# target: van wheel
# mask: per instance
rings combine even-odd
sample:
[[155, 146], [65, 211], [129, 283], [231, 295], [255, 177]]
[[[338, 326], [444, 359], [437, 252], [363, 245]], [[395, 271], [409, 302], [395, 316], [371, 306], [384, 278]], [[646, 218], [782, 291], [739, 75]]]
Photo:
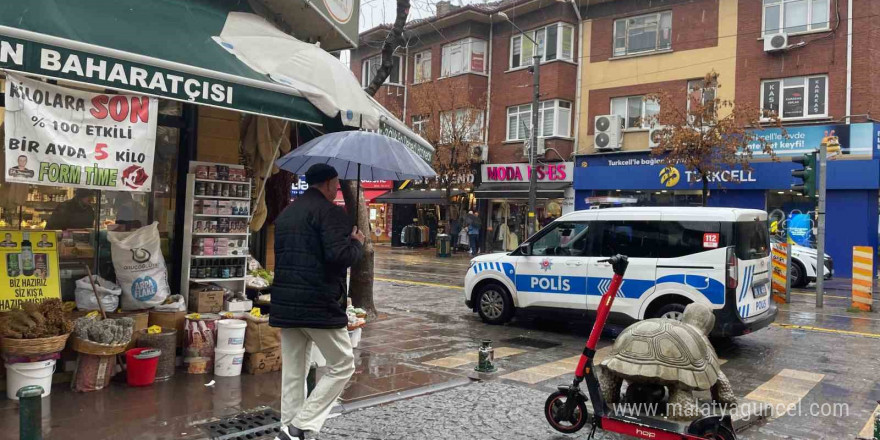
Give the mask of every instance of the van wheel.
[[504, 287], [498, 284], [492, 283], [483, 286], [479, 289], [476, 295], [476, 308], [481, 318], [485, 323], [493, 325], [500, 325], [510, 321], [513, 315], [514, 309], [512, 298]]
[[683, 313], [685, 309], [685, 305], [676, 303], [671, 303], [663, 306], [656, 310], [652, 317], [653, 318], [663, 318], [672, 319], [680, 321], [682, 317]]
[[798, 288], [802, 288], [807, 286], [808, 282], [805, 269], [798, 261], [792, 260], [792, 266], [790, 272], [792, 278], [791, 287]]

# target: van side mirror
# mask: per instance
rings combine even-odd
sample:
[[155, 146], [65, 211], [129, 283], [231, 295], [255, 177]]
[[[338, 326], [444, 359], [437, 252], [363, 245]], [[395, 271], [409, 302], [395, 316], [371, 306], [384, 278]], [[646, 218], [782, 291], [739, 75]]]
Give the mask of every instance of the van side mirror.
[[519, 249], [522, 255], [527, 256], [531, 255], [532, 253], [532, 244], [529, 242], [525, 242], [521, 244], [520, 243]]

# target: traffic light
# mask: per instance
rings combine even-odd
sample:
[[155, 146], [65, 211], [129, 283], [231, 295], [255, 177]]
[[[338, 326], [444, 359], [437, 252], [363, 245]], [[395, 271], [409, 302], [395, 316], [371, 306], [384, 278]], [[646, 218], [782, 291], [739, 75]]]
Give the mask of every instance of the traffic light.
[[799, 164], [804, 168], [791, 170], [791, 176], [797, 180], [790, 186], [791, 190], [797, 192], [806, 197], [815, 198], [817, 194], [817, 156], [816, 152], [812, 152], [799, 157], [792, 158], [792, 162]]

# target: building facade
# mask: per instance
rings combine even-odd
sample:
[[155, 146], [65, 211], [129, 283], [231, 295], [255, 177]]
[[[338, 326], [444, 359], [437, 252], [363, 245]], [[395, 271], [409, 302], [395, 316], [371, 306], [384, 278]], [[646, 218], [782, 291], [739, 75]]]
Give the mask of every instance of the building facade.
[[[570, 192], [576, 132], [577, 75], [580, 56], [580, 12], [573, 3], [542, 0], [506, 0], [502, 2], [455, 7], [446, 2], [437, 3], [437, 15], [408, 23], [405, 33], [406, 45], [396, 51], [391, 75], [374, 97], [436, 147], [435, 168], [441, 176], [440, 188], [424, 188], [450, 191], [471, 190], [452, 202], [456, 209], [421, 209], [433, 212], [452, 235], [460, 231], [462, 214], [468, 210], [478, 210], [484, 220], [481, 251], [501, 250], [524, 238], [527, 215], [528, 177], [526, 142], [530, 135], [533, 92], [531, 65], [536, 51], [541, 56], [540, 77], [539, 145], [543, 151], [537, 171], [539, 178], [537, 215], [543, 224], [562, 214], [566, 189]], [[351, 68], [366, 87], [381, 63], [380, 50], [389, 28], [381, 26], [361, 33], [359, 49], [352, 51]], [[560, 167], [567, 177], [556, 174]], [[497, 169], [513, 171], [509, 176]]]
[[[850, 275], [852, 247], [859, 245], [877, 246], [880, 173], [877, 150], [878, 126], [874, 121], [878, 83], [873, 74], [880, 60], [870, 49], [878, 33], [864, 17], [879, 13], [880, 4], [866, 0], [826, 0], [801, 1], [743, 0], [705, 0], [644, 2], [624, 0], [591, 5], [585, 19], [582, 45], [591, 49], [582, 66], [580, 89], [582, 111], [575, 177], [576, 208], [625, 204], [650, 205], [689, 205], [702, 203], [698, 176], [678, 166], [672, 178], [660, 174], [665, 168], [651, 152], [648, 125], [641, 121], [659, 112], [656, 103], [643, 98], [650, 93], [667, 92], [684, 108], [693, 95], [693, 85], [711, 71], [718, 73], [718, 85], [706, 94], [779, 115], [785, 130], [769, 129], [756, 133], [770, 143], [777, 157], [773, 159], [756, 151], [749, 170], [728, 170], [711, 175], [709, 205], [766, 209], [771, 217], [771, 229], [782, 238], [791, 214], [807, 213], [815, 220], [814, 202], [791, 191], [792, 158], [817, 149], [824, 136], [838, 136], [842, 152], [828, 164], [826, 252], [833, 258], [837, 276]], [[619, 142], [609, 146], [597, 133], [597, 116], [619, 115], [622, 125]]]

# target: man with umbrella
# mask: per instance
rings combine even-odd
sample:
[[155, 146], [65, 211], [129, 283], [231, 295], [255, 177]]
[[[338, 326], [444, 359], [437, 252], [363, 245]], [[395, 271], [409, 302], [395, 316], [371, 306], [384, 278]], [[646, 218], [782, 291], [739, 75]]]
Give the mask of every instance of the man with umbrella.
[[[350, 221], [345, 211], [333, 203], [339, 184], [338, 172], [328, 164], [318, 163], [310, 167], [304, 175], [310, 188], [286, 208], [275, 222], [275, 246], [276, 264], [271, 296], [270, 326], [281, 328], [282, 370], [282, 429], [276, 440], [303, 440], [307, 431], [318, 432], [355, 369], [351, 343], [346, 329], [347, 319], [346, 270], [361, 258], [365, 237]], [[311, 342], [315, 343], [327, 361], [328, 370], [317, 384], [311, 395], [306, 400], [304, 390], [309, 367]]]

